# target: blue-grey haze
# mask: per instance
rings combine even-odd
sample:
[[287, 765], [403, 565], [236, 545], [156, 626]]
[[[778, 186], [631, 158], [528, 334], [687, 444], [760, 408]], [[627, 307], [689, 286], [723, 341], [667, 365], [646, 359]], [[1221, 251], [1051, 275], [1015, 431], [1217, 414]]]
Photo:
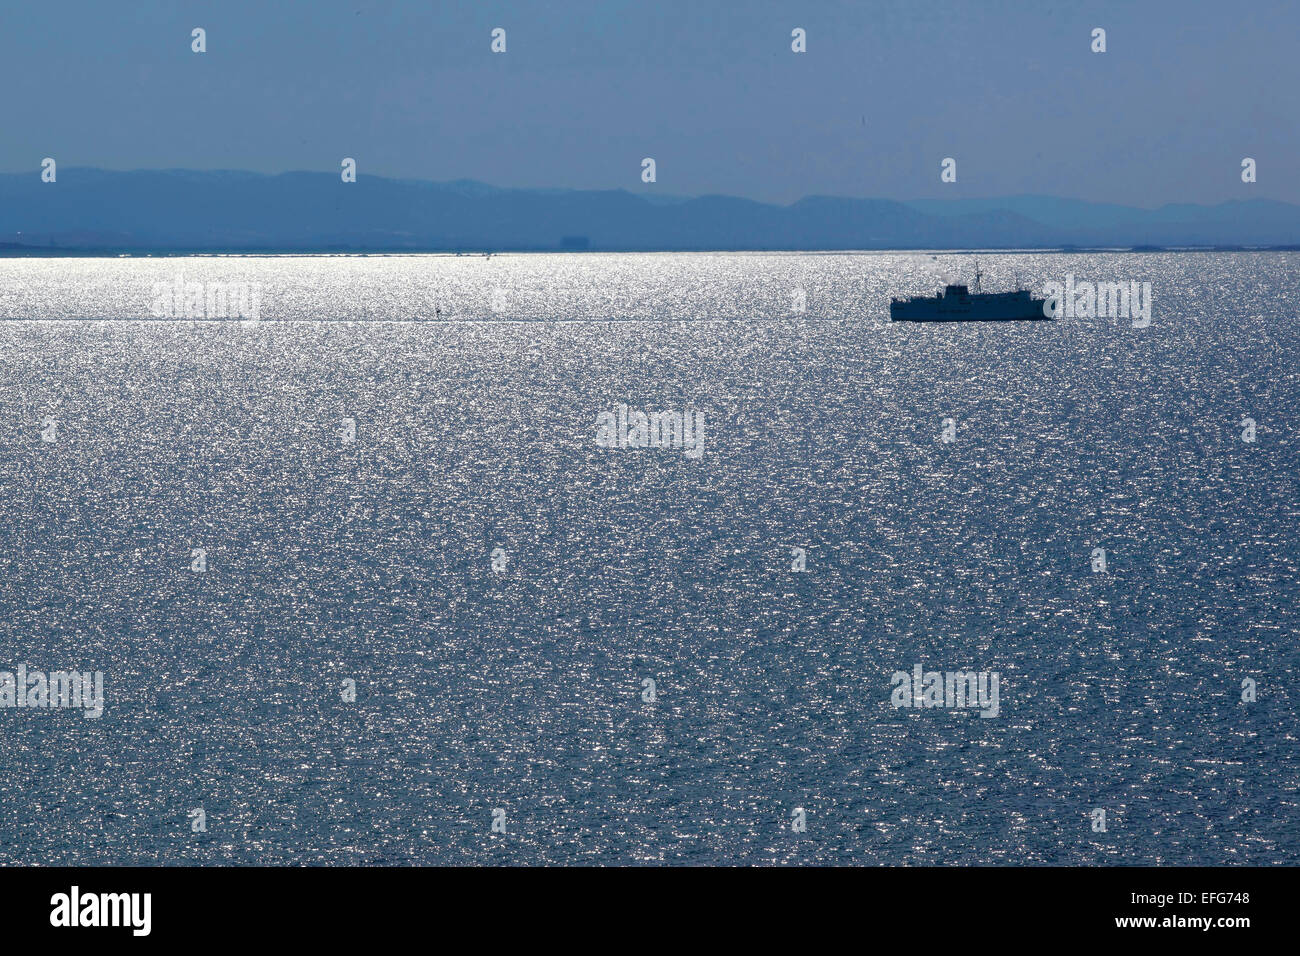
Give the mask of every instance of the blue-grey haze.
[[[0, 16], [0, 82], [7, 93], [0, 128], [0, 170], [34, 173], [47, 155], [67, 167], [337, 171], [341, 157], [355, 157], [363, 174], [440, 182], [471, 178], [513, 188], [631, 189], [657, 194], [728, 195], [785, 204], [813, 194], [898, 199], [1044, 195], [1137, 205], [1261, 198], [1300, 202], [1300, 127], [1295, 123], [1294, 92], [1300, 85], [1300, 8], [1293, 2], [986, 0], [789, 1], [623, 0], [400, 2], [393, 0], [222, 0], [139, 0], [128, 5], [70, 1], [10, 3]], [[958, 160], [957, 183], [940, 184], [939, 163], [946, 156]], [[657, 159], [658, 183], [641, 183], [641, 159]], [[1258, 160], [1258, 183], [1240, 181], [1242, 158]], [[507, 53], [490, 52], [490, 30], [507, 30]], [[207, 30], [207, 53], [191, 52], [191, 29]], [[807, 53], [791, 52], [793, 28], [807, 30]], [[1092, 30], [1107, 30], [1107, 52], [1092, 53]]]

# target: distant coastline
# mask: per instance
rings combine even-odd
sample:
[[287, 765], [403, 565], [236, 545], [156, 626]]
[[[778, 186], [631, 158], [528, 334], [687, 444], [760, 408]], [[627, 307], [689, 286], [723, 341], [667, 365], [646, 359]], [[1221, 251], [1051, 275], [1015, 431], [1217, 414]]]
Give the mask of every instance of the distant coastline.
[[646, 190], [506, 189], [470, 181], [440, 183], [361, 176], [353, 183], [324, 172], [295, 172], [272, 175], [226, 171], [112, 171], [64, 167], [55, 182], [43, 182], [37, 173], [0, 174], [0, 257], [226, 254], [399, 254], [531, 252], [631, 252], [1038, 251], [1295, 250], [1300, 247], [1300, 205], [1265, 199], [1235, 200], [1212, 205], [1178, 204], [1149, 209], [1042, 196], [906, 201], [811, 196], [784, 206], [725, 196], [678, 197]]

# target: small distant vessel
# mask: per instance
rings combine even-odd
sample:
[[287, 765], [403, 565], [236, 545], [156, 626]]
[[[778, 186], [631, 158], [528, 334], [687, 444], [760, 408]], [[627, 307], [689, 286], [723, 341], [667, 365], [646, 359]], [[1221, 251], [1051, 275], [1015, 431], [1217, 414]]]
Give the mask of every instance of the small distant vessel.
[[981, 273], [976, 262], [974, 292], [970, 291], [966, 285], [947, 285], [943, 292], [933, 296], [892, 299], [890, 307], [891, 321], [995, 321], [1048, 320], [1053, 317], [1045, 312], [1045, 299], [1035, 298], [1029, 290], [998, 293], [983, 293], [980, 288]]

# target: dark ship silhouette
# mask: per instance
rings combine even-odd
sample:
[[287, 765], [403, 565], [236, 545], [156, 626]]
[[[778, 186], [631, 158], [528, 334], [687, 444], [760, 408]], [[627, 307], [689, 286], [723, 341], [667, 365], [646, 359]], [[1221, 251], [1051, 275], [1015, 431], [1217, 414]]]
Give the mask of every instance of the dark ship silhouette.
[[999, 293], [983, 293], [980, 289], [981, 272], [976, 262], [974, 292], [969, 291], [967, 285], [947, 285], [943, 292], [933, 296], [892, 299], [890, 307], [891, 321], [994, 321], [1049, 320], [1053, 317], [1045, 313], [1045, 299], [1035, 298], [1028, 289]]

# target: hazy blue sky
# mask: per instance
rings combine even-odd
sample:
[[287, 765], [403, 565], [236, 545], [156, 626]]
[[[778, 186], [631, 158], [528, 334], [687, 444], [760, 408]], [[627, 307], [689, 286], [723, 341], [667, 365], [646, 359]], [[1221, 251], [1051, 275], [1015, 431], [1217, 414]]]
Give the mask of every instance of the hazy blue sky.
[[[671, 194], [722, 193], [783, 202], [812, 194], [908, 198], [1038, 193], [1143, 205], [1263, 197], [1299, 202], [1300, 2], [924, 2], [557, 0], [438, 2], [285, 0], [15, 2], [0, 12], [0, 170], [38, 172], [45, 155], [67, 167], [337, 170], [342, 156], [356, 157], [360, 173], [440, 180], [469, 177], [504, 186], [652, 189]], [[639, 161], [649, 155], [658, 161], [658, 184], [642, 186]], [[488, 48], [492, 27], [507, 29], [508, 53], [494, 56]], [[1242, 184], [1239, 163], [1246, 155], [1258, 160], [1258, 183]], [[940, 160], [957, 158], [958, 183], [940, 184]], [[209, 52], [191, 53], [190, 30], [205, 27]], [[1105, 27], [1108, 53], [1090, 53], [1090, 32]], [[806, 28], [808, 53], [791, 53], [792, 28]]]

